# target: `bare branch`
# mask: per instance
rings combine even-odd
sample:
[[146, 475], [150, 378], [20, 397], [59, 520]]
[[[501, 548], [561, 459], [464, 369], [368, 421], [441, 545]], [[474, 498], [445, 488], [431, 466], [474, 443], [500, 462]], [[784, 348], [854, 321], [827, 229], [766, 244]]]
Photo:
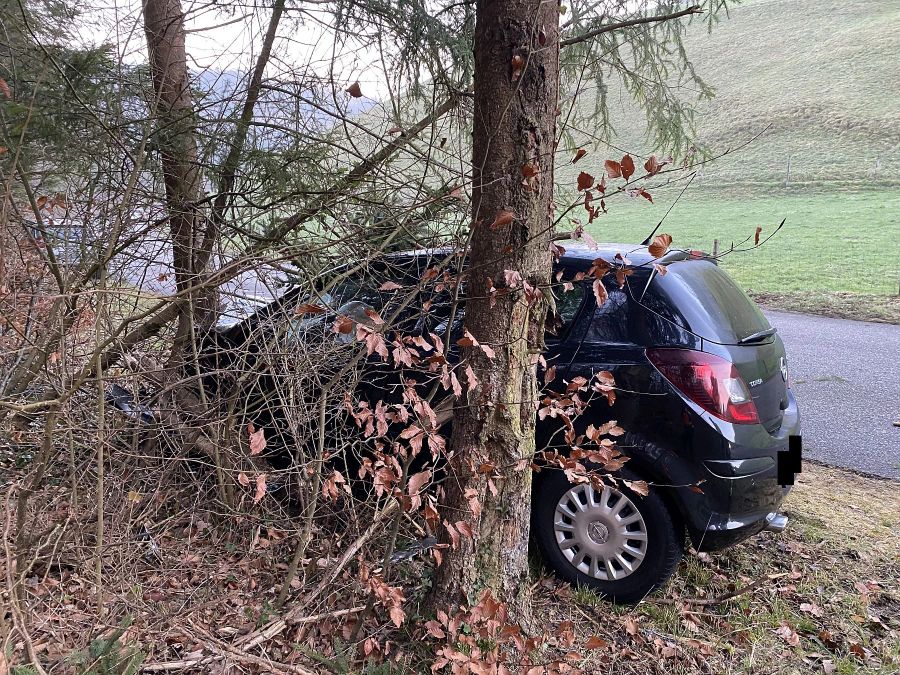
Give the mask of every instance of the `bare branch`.
[[639, 25], [669, 21], [690, 15], [702, 13], [702, 9], [699, 5], [695, 5], [680, 11], [665, 15], [652, 16], [629, 20], [603, 26], [580, 35], [565, 39], [560, 42], [560, 46], [563, 48], [591, 39], [608, 32]]

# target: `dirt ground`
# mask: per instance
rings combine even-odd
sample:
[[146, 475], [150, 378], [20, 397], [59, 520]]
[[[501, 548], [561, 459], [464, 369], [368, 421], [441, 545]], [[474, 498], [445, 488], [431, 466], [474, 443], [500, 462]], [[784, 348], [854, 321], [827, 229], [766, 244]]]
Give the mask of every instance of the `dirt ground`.
[[[352, 574], [338, 576], [333, 593], [286, 630], [247, 649], [235, 649], [242, 637], [260, 629], [278, 615], [273, 603], [291, 551], [287, 515], [250, 513], [244, 517], [225, 516], [208, 507], [215, 502], [195, 486], [153, 491], [137, 489], [165, 478], [148, 474], [108, 480], [106, 536], [100, 585], [92, 536], [94, 495], [83, 491], [74, 510], [68, 485], [50, 485], [32, 499], [40, 548], [29, 557], [21, 600], [10, 606], [11, 541], [9, 492], [6, 500], [3, 604], [28, 628], [27, 640], [15, 632], [5, 650], [14, 674], [37, 673], [27, 662], [29, 650], [49, 672], [111, 673], [150, 672], [311, 672], [388, 673], [427, 672], [435, 656], [415, 607], [430, 566], [419, 556], [398, 564], [393, 581], [404, 588], [407, 622], [398, 630], [378, 611], [373, 617], [383, 645], [393, 645], [387, 663], [360, 665], [345, 657], [354, 616], [365, 603], [365, 589]], [[634, 608], [615, 607], [592, 594], [557, 582], [534, 560], [535, 613], [544, 639], [531, 655], [532, 663], [549, 663], [567, 652], [569, 667], [588, 673], [900, 673], [900, 496], [897, 483], [808, 463], [784, 506], [792, 522], [783, 534], [762, 534], [724, 553], [688, 555], [670, 585]], [[310, 569], [328, 569], [353, 538], [352, 533], [330, 532], [322, 522], [323, 547], [307, 564]], [[6, 632], [13, 616], [6, 613]]]

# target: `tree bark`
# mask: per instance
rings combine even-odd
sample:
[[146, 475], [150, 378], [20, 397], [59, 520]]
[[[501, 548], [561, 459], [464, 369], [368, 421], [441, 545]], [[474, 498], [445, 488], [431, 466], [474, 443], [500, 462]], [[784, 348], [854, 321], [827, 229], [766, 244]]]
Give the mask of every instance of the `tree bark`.
[[189, 74], [186, 60], [184, 15], [180, 0], [145, 0], [143, 8], [144, 24], [155, 96], [151, 106], [156, 108], [157, 128], [156, 137], [161, 157], [173, 254], [173, 263], [177, 291], [191, 300], [181, 306], [173, 356], [189, 343], [194, 326], [210, 326], [215, 316], [215, 295], [209, 285], [202, 285], [202, 279], [213, 247], [212, 233], [198, 205], [202, 189], [198, 160]]
[[[540, 289], [548, 285], [552, 264], [550, 249], [552, 221], [553, 165], [559, 77], [558, 3], [541, 0], [478, 0], [476, 9], [473, 153], [473, 207], [464, 325], [479, 343], [490, 345], [497, 354], [491, 359], [477, 346], [462, 350], [478, 381], [477, 386], [468, 378], [467, 400], [460, 402], [454, 417], [451, 463], [440, 515], [445, 522], [469, 521], [474, 537], [461, 537], [456, 548], [446, 528], [441, 537], [449, 545], [436, 572], [430, 603], [434, 609], [465, 600], [474, 601], [483, 589], [490, 589], [498, 600], [509, 603], [510, 618], [530, 624], [530, 597], [528, 579], [528, 544], [531, 492], [531, 464], [535, 450], [535, 404], [537, 397], [537, 362], [543, 350], [543, 326], [547, 307]], [[514, 221], [500, 225], [506, 218], [498, 218], [504, 211], [514, 215]], [[490, 294], [491, 282], [500, 292]]]

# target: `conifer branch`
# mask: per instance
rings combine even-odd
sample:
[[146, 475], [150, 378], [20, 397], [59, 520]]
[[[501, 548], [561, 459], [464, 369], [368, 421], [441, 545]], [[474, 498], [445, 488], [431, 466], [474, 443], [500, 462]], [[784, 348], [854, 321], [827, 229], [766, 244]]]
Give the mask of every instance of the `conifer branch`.
[[702, 13], [702, 8], [698, 5], [694, 5], [690, 7], [680, 11], [665, 15], [660, 15], [633, 19], [603, 26], [580, 35], [565, 39], [560, 42], [560, 47], [567, 47], [596, 37], [602, 34], [616, 30], [644, 24], [663, 22], [680, 18], [689, 15]]

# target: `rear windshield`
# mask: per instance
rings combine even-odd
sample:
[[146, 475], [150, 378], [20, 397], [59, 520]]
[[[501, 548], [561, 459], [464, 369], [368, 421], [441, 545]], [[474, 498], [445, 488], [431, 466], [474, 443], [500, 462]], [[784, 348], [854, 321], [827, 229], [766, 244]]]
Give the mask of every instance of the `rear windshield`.
[[[688, 260], [669, 264], [665, 275], [655, 274], [641, 302], [647, 308], [702, 338], [721, 344], [737, 344], [741, 339], [770, 327], [768, 321], [759, 309], [736, 283], [714, 263], [704, 260]], [[639, 298], [643, 289], [632, 287], [632, 291]]]

